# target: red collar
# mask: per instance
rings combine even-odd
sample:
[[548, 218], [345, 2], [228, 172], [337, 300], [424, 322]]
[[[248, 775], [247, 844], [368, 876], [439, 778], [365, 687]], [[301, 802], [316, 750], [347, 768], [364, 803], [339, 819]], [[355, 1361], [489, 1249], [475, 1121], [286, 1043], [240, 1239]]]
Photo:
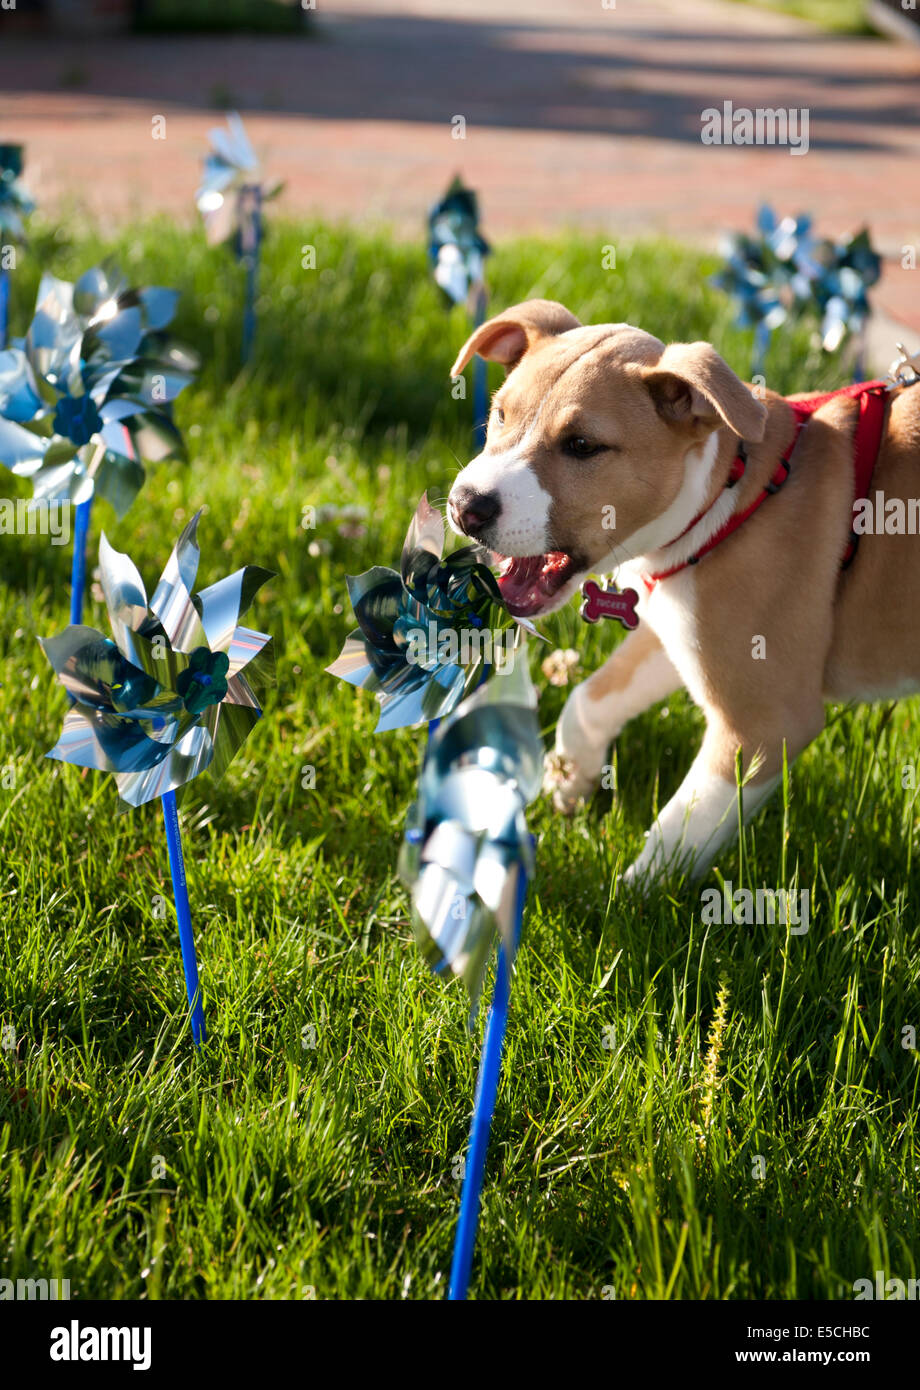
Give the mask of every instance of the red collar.
[[[889, 387], [885, 382], [878, 380], [851, 385], [832, 392], [807, 396], [800, 400], [785, 399], [795, 415], [795, 429], [791, 440], [769, 482], [746, 508], [732, 514], [695, 554], [671, 568], [643, 577], [646, 588], [651, 594], [656, 584], [689, 566], [693, 565], [739, 527], [773, 494], [785, 483], [791, 470], [790, 459], [802, 429], [813, 414], [833, 398], [846, 397], [858, 399], [860, 410], [854, 436], [854, 506], [867, 495], [881, 440]], [[744, 475], [748, 459], [744, 444], [741, 440], [725, 488], [732, 488]], [[842, 561], [843, 568], [851, 563], [859, 536], [852, 530]], [[703, 518], [714, 504], [710, 504], [691, 521], [671, 544], [688, 534]]]

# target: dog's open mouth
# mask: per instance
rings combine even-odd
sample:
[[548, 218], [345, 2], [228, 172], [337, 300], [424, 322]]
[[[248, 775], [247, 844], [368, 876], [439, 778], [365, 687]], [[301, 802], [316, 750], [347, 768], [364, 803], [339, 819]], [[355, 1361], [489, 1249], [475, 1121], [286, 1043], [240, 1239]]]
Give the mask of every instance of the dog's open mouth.
[[565, 552], [555, 551], [545, 554], [526, 557], [506, 557], [494, 554], [499, 571], [498, 583], [504, 600], [510, 612], [518, 618], [532, 617], [543, 611], [578, 570], [578, 561]]

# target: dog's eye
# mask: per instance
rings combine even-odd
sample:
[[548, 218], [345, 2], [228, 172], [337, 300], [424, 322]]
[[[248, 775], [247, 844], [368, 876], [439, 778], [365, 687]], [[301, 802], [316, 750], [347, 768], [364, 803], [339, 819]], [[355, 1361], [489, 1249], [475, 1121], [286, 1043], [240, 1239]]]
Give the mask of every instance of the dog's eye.
[[582, 436], [573, 436], [566, 439], [563, 445], [564, 452], [578, 459], [587, 459], [602, 451], [604, 446], [592, 442]]
[[504, 414], [503, 410], [500, 406], [496, 406], [493, 411], [493, 418], [498, 425], [504, 425]]

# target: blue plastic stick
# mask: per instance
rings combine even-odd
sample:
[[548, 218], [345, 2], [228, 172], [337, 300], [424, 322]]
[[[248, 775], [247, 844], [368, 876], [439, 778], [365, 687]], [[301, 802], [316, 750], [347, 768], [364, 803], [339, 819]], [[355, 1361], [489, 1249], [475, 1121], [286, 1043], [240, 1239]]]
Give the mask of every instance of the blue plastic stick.
[[76, 505], [74, 516], [70, 622], [74, 625], [82, 624], [83, 616], [86, 570], [86, 550], [92, 504], [91, 499]]
[[4, 268], [0, 268], [0, 349], [6, 348], [8, 329], [9, 301], [9, 272]]
[[161, 795], [168, 851], [188, 1001], [191, 1013], [191, 1027], [194, 1042], [197, 1048], [207, 1036], [203, 1012], [196, 954], [192, 929], [186, 877], [175, 794], [172, 790]]
[[255, 304], [257, 296], [260, 254], [262, 235], [262, 215], [261, 210], [262, 194], [260, 185], [247, 186], [240, 190], [241, 202], [241, 223], [240, 230], [242, 254], [246, 269], [246, 293], [243, 322], [242, 359], [244, 365], [249, 361], [255, 334]]
[[770, 342], [771, 331], [764, 323], [760, 322], [755, 325], [754, 336], [754, 344], [752, 356], [752, 376], [762, 375], [765, 358]]
[[[474, 1110], [447, 1299], [451, 1301], [466, 1301], [478, 1224], [480, 1195], [483, 1181], [492, 1120], [500, 1075], [510, 996], [510, 971], [504, 949], [499, 947], [495, 986], [488, 1020], [474, 1099]], [[519, 876], [515, 927], [516, 941], [520, 935], [527, 885], [527, 877], [522, 865]]]
[[[488, 415], [487, 362], [477, 354], [473, 360], [473, 393], [474, 441], [479, 451], [483, 448], [486, 436], [486, 426]], [[474, 327], [478, 327], [484, 322], [486, 310], [486, 290], [482, 286], [477, 297], [474, 318]]]

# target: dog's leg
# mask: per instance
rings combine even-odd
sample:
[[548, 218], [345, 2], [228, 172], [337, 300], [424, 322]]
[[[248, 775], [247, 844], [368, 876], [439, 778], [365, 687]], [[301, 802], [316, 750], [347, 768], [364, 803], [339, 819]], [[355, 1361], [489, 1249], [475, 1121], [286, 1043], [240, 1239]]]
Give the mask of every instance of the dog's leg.
[[[737, 786], [734, 778], [712, 770], [702, 750], [678, 790], [664, 808], [648, 832], [644, 849], [624, 875], [624, 883], [642, 889], [666, 874], [685, 870], [693, 880], [703, 874], [721, 847], [734, 836], [737, 828]], [[742, 797], [745, 820], [756, 811], [774, 788], [779, 778], [774, 777], [765, 782], [743, 787]]]
[[556, 809], [570, 814], [577, 802], [593, 792], [608, 757], [610, 745], [629, 720], [682, 686], [681, 678], [648, 624], [643, 624], [626, 637], [604, 664], [584, 682], [575, 688], [567, 701], [557, 727], [555, 753], [548, 755], [544, 787], [552, 793]]
[[[784, 740], [789, 764], [816, 735], [823, 724], [823, 711], [819, 700], [813, 710], [800, 710], [788, 715], [784, 728], [776, 723], [762, 735], [732, 733], [727, 724], [711, 713], [703, 744], [684, 781], [651, 827], [642, 853], [624, 874], [624, 883], [641, 888], [668, 873], [686, 871], [693, 880], [702, 876], [721, 847], [733, 838], [737, 830], [737, 789], [735, 763], [737, 748], [742, 747], [745, 778], [741, 795], [745, 821], [760, 808], [781, 779]], [[755, 756], [758, 764], [752, 772], [751, 763]]]

